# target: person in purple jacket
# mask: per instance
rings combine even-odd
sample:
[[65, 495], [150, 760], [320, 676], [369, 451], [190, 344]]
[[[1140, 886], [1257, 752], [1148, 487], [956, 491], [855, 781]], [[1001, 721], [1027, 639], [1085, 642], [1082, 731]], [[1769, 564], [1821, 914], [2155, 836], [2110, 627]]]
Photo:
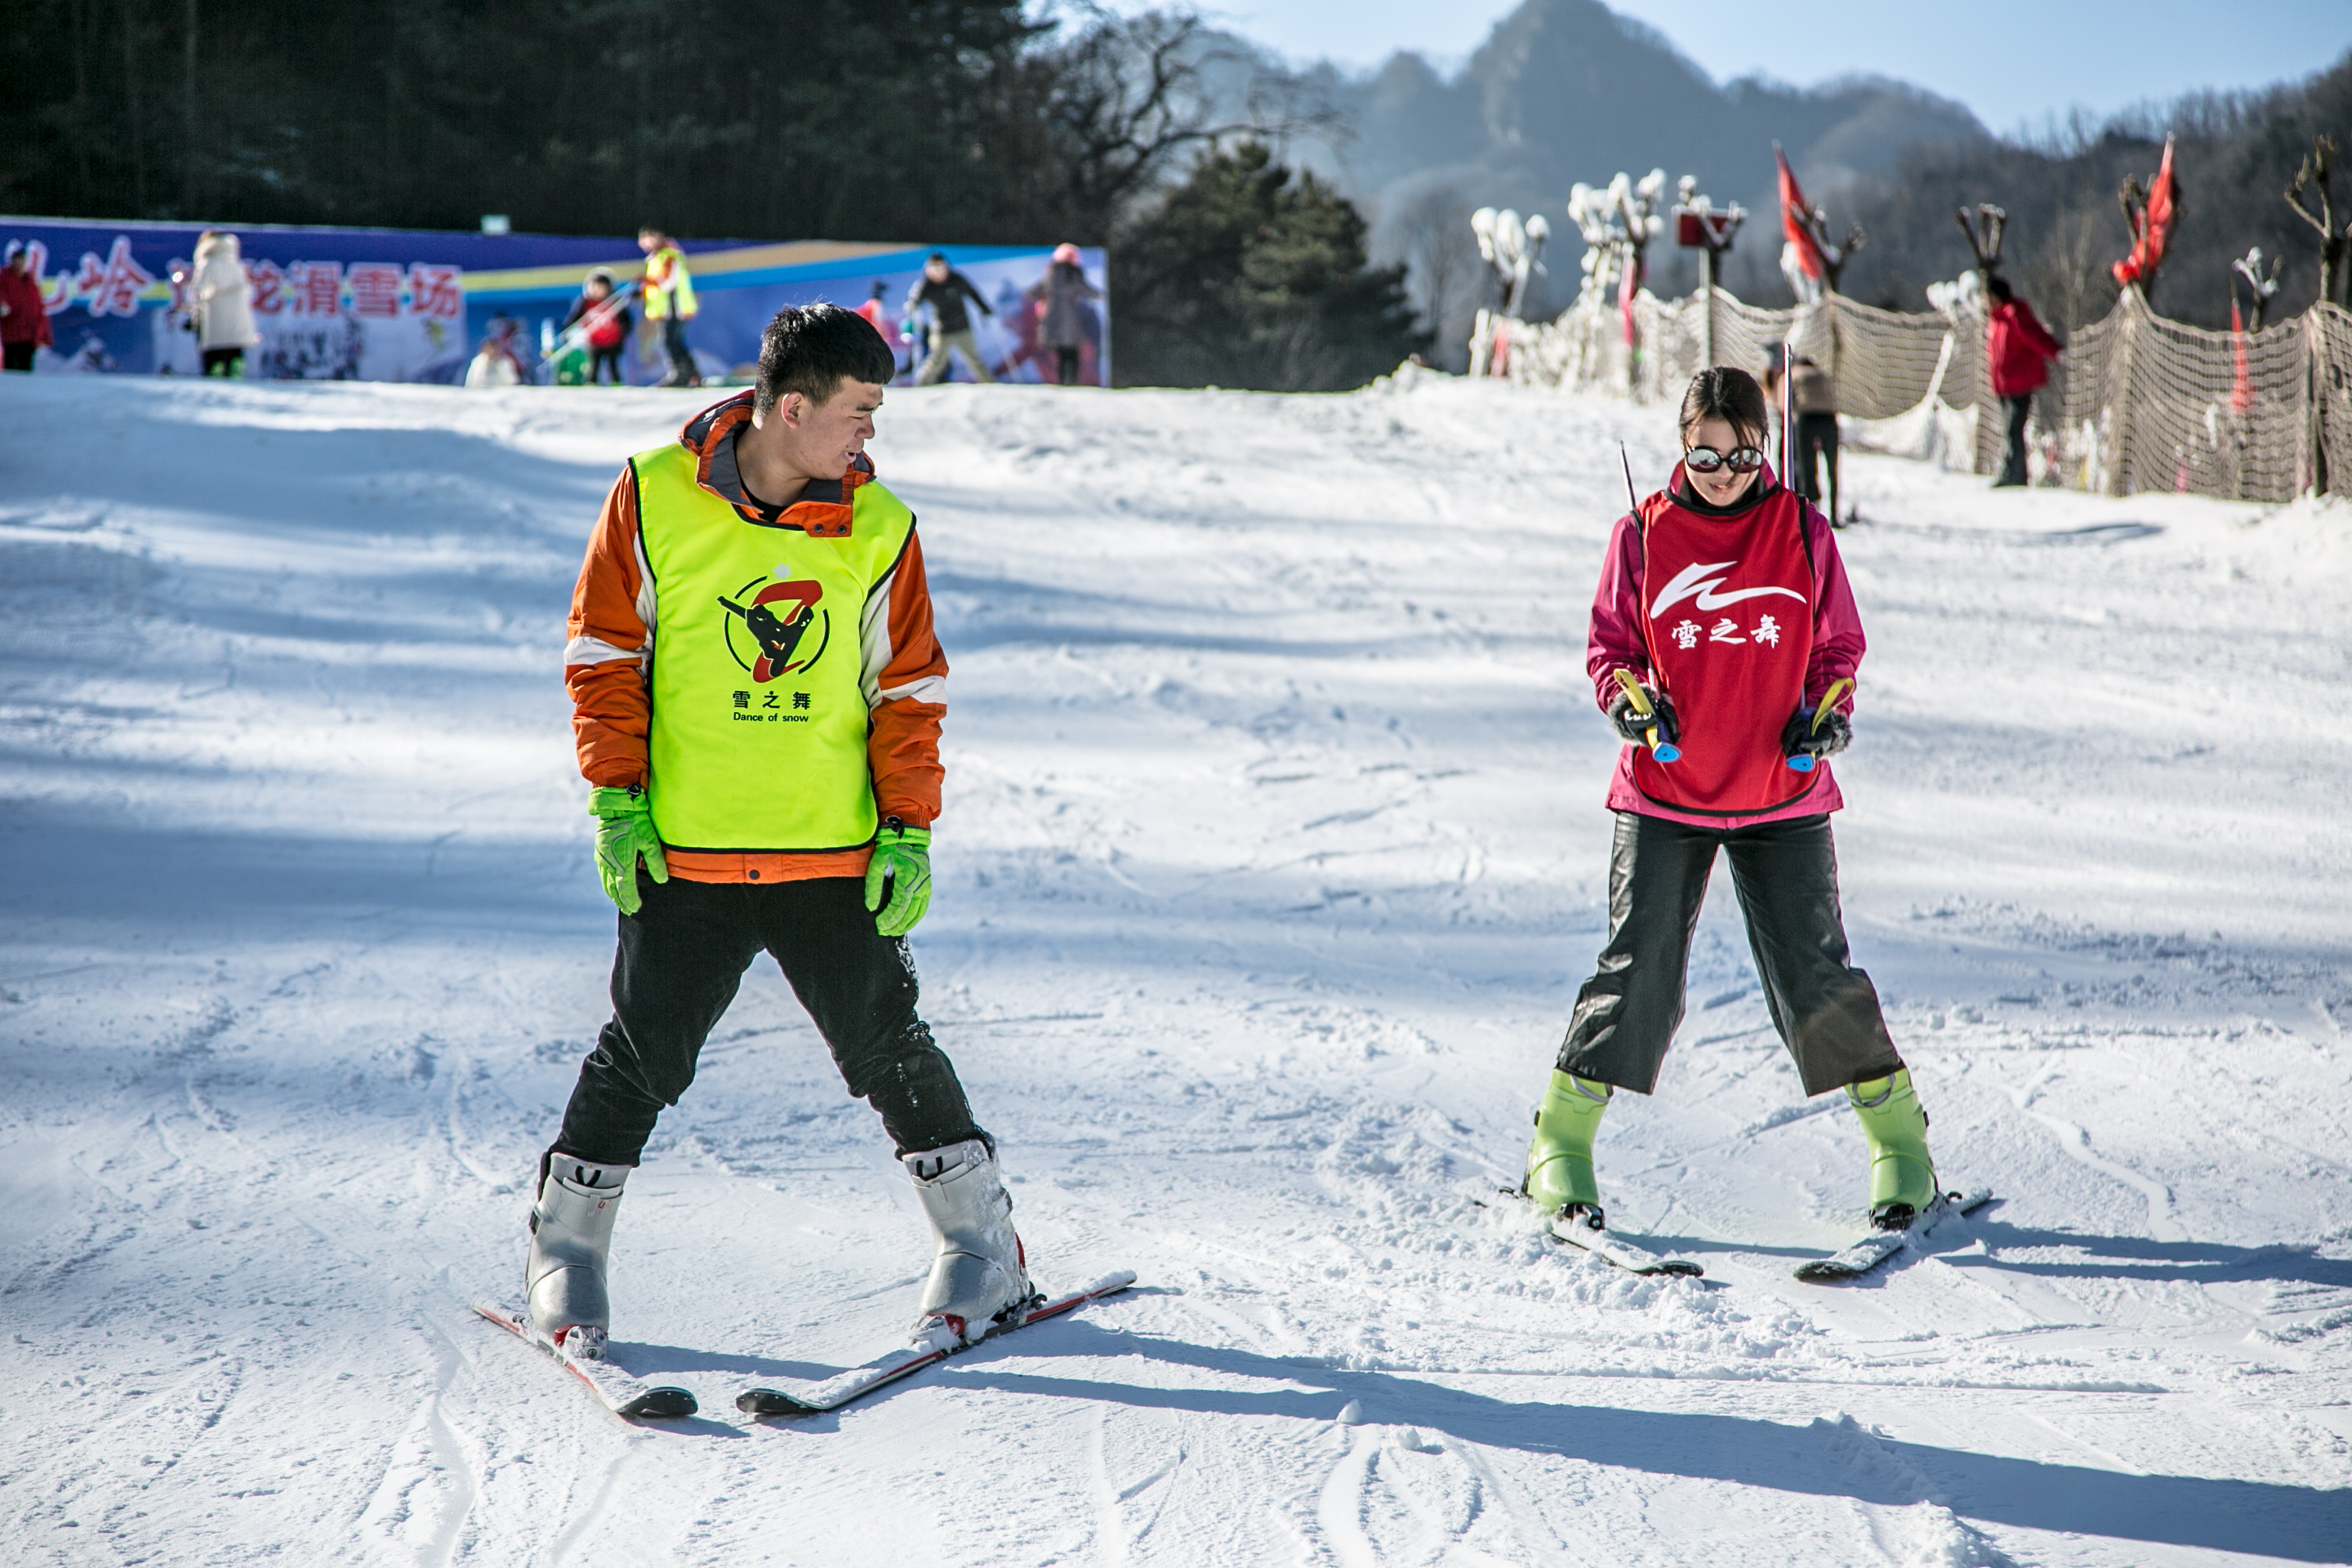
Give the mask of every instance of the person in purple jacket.
[[1867, 974], [1852, 966], [1840, 911], [1830, 814], [1843, 804], [1828, 760], [1848, 743], [1853, 682], [1866, 642], [1830, 523], [1765, 466], [1768, 411], [1762, 390], [1747, 372], [1717, 366], [1694, 378], [1680, 411], [1684, 454], [1664, 489], [1616, 522], [1591, 609], [1588, 665], [1600, 703], [1624, 742], [1605, 804], [1616, 815], [1610, 866], [1610, 928], [1594, 975], [1582, 986], [1537, 1118], [1522, 1191], [1551, 1215], [1598, 1232], [1604, 1223], [1591, 1150], [1601, 1115], [1617, 1089], [1650, 1093], [1682, 1015], [1689, 946], [1717, 851], [1727, 858], [1769, 1013], [1809, 1095], [1843, 1089], [1860, 1116], [1870, 1147], [1869, 1208], [1878, 1230], [1903, 1231], [1937, 1198], [1923, 1113]]

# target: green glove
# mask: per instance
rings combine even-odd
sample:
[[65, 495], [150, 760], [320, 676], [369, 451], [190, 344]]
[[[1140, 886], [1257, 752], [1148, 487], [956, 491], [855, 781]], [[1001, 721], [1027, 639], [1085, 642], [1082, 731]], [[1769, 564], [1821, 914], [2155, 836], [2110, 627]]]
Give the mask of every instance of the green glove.
[[865, 879], [865, 904], [871, 910], [877, 910], [876, 927], [880, 935], [903, 937], [919, 922], [928, 910], [931, 883], [929, 848], [930, 835], [929, 829], [908, 827], [897, 817], [887, 818], [878, 834]]
[[666, 883], [668, 878], [665, 854], [650, 816], [650, 804], [640, 788], [599, 787], [592, 790], [589, 809], [597, 819], [597, 861], [604, 889], [623, 915], [635, 915], [643, 902], [635, 877], [640, 855], [655, 882]]

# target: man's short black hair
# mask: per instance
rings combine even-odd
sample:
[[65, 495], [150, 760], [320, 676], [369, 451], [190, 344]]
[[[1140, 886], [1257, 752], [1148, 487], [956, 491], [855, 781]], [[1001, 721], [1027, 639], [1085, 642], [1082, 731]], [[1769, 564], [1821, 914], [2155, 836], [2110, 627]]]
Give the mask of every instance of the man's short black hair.
[[942, 251], [935, 250], [929, 255], [927, 260], [946, 263], [948, 258]]
[[2011, 302], [2014, 291], [2006, 279], [1997, 274], [1990, 274], [1985, 279], [1985, 292], [2000, 303]]
[[787, 306], [779, 310], [763, 331], [754, 396], [755, 412], [764, 417], [787, 393], [798, 392], [818, 405], [830, 400], [845, 379], [886, 385], [897, 374], [896, 357], [873, 326], [864, 317], [827, 301], [806, 306]]

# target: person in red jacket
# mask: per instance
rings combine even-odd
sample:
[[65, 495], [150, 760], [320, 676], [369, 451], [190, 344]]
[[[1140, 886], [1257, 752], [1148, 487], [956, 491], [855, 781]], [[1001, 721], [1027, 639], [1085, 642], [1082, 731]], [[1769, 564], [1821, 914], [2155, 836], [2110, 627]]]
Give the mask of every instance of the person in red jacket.
[[1582, 986], [1538, 1115], [1522, 1191], [1555, 1218], [1554, 1232], [1573, 1242], [1602, 1229], [1591, 1140], [1616, 1089], [1650, 1094], [1683, 1013], [1687, 956], [1716, 856], [1727, 855], [1770, 1015], [1809, 1095], [1844, 1089], [1870, 1144], [1870, 1217], [1880, 1231], [1903, 1231], [1939, 1200], [1923, 1113], [1868, 975], [1852, 965], [1841, 915], [1830, 815], [1843, 804], [1827, 759], [1848, 742], [1853, 681], [1866, 642], [1830, 521], [1766, 468], [1767, 403], [1755, 379], [1738, 368], [1713, 367], [1694, 378], [1681, 409], [1683, 457], [1667, 483], [1614, 525], [1591, 617], [1588, 665], [1601, 706], [1625, 742], [1606, 803], [1616, 817], [1610, 860], [1609, 931], [1594, 975]]
[[1992, 392], [2006, 404], [2008, 417], [2007, 458], [1995, 487], [2025, 485], [2028, 481], [2025, 451], [2025, 433], [2033, 393], [2048, 382], [2047, 361], [2058, 357], [2063, 350], [2037, 319], [2029, 303], [2015, 297], [2011, 284], [1996, 274], [1986, 279], [1986, 292], [1992, 304], [1988, 316], [1987, 360]]
[[0, 269], [0, 345], [5, 345], [5, 370], [31, 373], [37, 348], [53, 344], [53, 334], [37, 279], [30, 271], [31, 255], [22, 240], [10, 244], [5, 269]]
[[611, 270], [600, 268], [591, 271], [584, 281], [582, 295], [575, 300], [561, 325], [565, 331], [584, 320], [588, 322], [585, 337], [590, 358], [587, 384], [598, 384], [608, 369], [613, 385], [626, 384], [622, 367], [623, 352], [635, 321], [625, 300], [614, 300], [615, 283]]

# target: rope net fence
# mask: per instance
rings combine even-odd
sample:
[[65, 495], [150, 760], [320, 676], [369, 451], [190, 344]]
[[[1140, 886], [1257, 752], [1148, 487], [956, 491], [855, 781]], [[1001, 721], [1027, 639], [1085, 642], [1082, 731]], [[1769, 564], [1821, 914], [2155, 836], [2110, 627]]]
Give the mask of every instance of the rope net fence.
[[[2033, 403], [2026, 435], [2032, 481], [2116, 494], [2163, 489], [2273, 504], [2315, 489], [2352, 494], [2352, 311], [2323, 303], [2290, 321], [2248, 332], [2212, 331], [2155, 316], [2137, 289], [2127, 289], [2106, 319], [2077, 331]], [[1633, 344], [1621, 310], [1578, 307], [1546, 323], [1483, 314], [1474, 333], [1472, 372], [1535, 385], [1602, 391], [1644, 403], [1672, 403], [1707, 359], [1760, 373], [1784, 340], [1834, 376], [1845, 442], [1982, 475], [1999, 471], [2004, 458], [2006, 410], [1990, 385], [1982, 297], [1955, 288], [1939, 295], [1937, 312], [1913, 314], [1879, 310], [1832, 293], [1811, 304], [1765, 310], [1716, 288], [1710, 314], [1703, 293], [1663, 300], [1644, 289], [1632, 301]]]

